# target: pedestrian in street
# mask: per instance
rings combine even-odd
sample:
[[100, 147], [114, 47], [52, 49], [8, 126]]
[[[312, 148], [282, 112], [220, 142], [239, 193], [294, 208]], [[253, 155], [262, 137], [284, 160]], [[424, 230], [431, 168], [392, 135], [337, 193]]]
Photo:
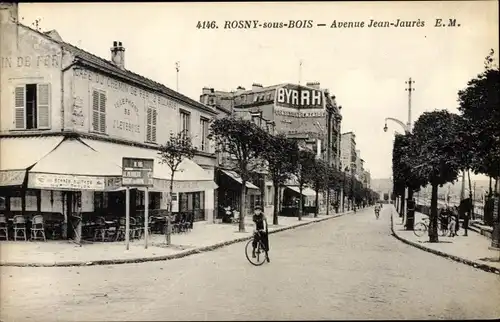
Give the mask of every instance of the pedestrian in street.
[[253, 221], [256, 226], [254, 232], [253, 240], [252, 245], [252, 257], [255, 258], [255, 250], [260, 239], [265, 247], [267, 262], [270, 262], [269, 255], [268, 225], [267, 220], [262, 211], [262, 206], [256, 206], [254, 210]]
[[448, 226], [449, 233], [449, 237], [455, 237], [456, 233], [456, 217], [452, 214], [450, 215], [449, 224], [449, 228]]
[[464, 213], [464, 219], [463, 226], [464, 232], [463, 236], [468, 236], [468, 229], [470, 216], [469, 215], [469, 211], [468, 211]]

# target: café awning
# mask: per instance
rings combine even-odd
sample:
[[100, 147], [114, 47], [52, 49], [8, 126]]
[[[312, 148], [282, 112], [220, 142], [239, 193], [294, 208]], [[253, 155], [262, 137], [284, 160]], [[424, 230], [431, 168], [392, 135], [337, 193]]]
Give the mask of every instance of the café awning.
[[[242, 183], [242, 178], [234, 171], [225, 170], [221, 170], [221, 172], [222, 172], [229, 177], [237, 182], [241, 185]], [[248, 189], [253, 189], [260, 190], [257, 186], [252, 183], [247, 181], [245, 185]]]
[[[302, 195], [307, 197], [316, 196], [316, 192], [312, 189], [308, 187], [304, 187], [302, 191]], [[299, 187], [297, 186], [285, 186], [288, 188], [298, 193], [300, 193]]]
[[61, 136], [47, 136], [45, 137], [31, 136], [29, 137], [10, 137], [0, 138], [0, 186], [17, 186], [22, 185], [26, 175], [26, 170], [52, 151], [64, 138]]
[[64, 140], [52, 151], [41, 159], [29, 170], [28, 184], [28, 188], [63, 190], [94, 190], [101, 191], [118, 187], [121, 183], [120, 181], [122, 173], [121, 167], [117, 164], [112, 162], [80, 140], [68, 138]]
[[[154, 165], [153, 176], [154, 186], [151, 191], [161, 191], [168, 192], [170, 183], [171, 171], [167, 164], [162, 163], [157, 150], [127, 145], [89, 139], [82, 139], [82, 141], [104, 156], [113, 163], [121, 165], [123, 157], [140, 158], [147, 158], [154, 159]], [[190, 159], [184, 158], [175, 174], [173, 188], [175, 192], [191, 192], [208, 190], [217, 188], [212, 175]]]

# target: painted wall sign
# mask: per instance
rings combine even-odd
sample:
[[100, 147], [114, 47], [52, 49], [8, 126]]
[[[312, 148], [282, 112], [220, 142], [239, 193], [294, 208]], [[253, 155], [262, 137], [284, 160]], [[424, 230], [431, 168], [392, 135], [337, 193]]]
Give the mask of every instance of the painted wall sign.
[[77, 176], [71, 175], [51, 174], [37, 173], [29, 173], [28, 187], [33, 188], [50, 189], [59, 190], [57, 189], [72, 190], [90, 190], [103, 191], [105, 188], [105, 183], [106, 181], [104, 177]]
[[48, 55], [44, 55], [22, 56], [0, 57], [0, 66], [3, 68], [59, 68], [61, 59], [60, 55], [56, 54], [52, 54]]
[[323, 92], [320, 90], [312, 89], [307, 87], [292, 85], [285, 85], [285, 86], [277, 88], [276, 93], [275, 104], [278, 106], [289, 107], [303, 109], [316, 109], [323, 108]]

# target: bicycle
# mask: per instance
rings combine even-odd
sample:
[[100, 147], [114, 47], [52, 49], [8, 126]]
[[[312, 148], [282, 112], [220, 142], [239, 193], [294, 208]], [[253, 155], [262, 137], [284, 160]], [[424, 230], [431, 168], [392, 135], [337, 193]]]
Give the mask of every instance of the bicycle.
[[[429, 227], [430, 220], [428, 217], [423, 219], [423, 221], [416, 224], [415, 223], [414, 229], [414, 233], [417, 237], [421, 237], [422, 236], [428, 231]], [[440, 225], [439, 232], [441, 236], [446, 236], [448, 233], [448, 229], [446, 226]]]
[[[257, 244], [255, 251], [255, 257], [252, 256], [253, 244], [252, 246], [253, 239], [249, 240], [246, 245], [245, 250], [245, 254], [247, 259], [252, 265], [257, 266], [261, 266], [267, 260], [268, 256], [265, 245], [260, 237], [260, 231], [257, 231], [257, 235], [259, 236]], [[262, 253], [264, 253], [264, 256], [262, 256]], [[267, 234], [267, 229], [266, 232]]]
[[375, 214], [377, 221], [379, 219], [380, 211], [379, 209], [375, 209]]

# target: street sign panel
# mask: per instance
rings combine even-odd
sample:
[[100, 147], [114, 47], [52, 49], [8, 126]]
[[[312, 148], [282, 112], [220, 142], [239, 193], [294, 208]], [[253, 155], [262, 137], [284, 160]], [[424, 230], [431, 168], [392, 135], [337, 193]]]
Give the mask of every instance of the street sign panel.
[[153, 177], [154, 159], [130, 158], [124, 157], [122, 160], [122, 185], [130, 187], [153, 187]]

